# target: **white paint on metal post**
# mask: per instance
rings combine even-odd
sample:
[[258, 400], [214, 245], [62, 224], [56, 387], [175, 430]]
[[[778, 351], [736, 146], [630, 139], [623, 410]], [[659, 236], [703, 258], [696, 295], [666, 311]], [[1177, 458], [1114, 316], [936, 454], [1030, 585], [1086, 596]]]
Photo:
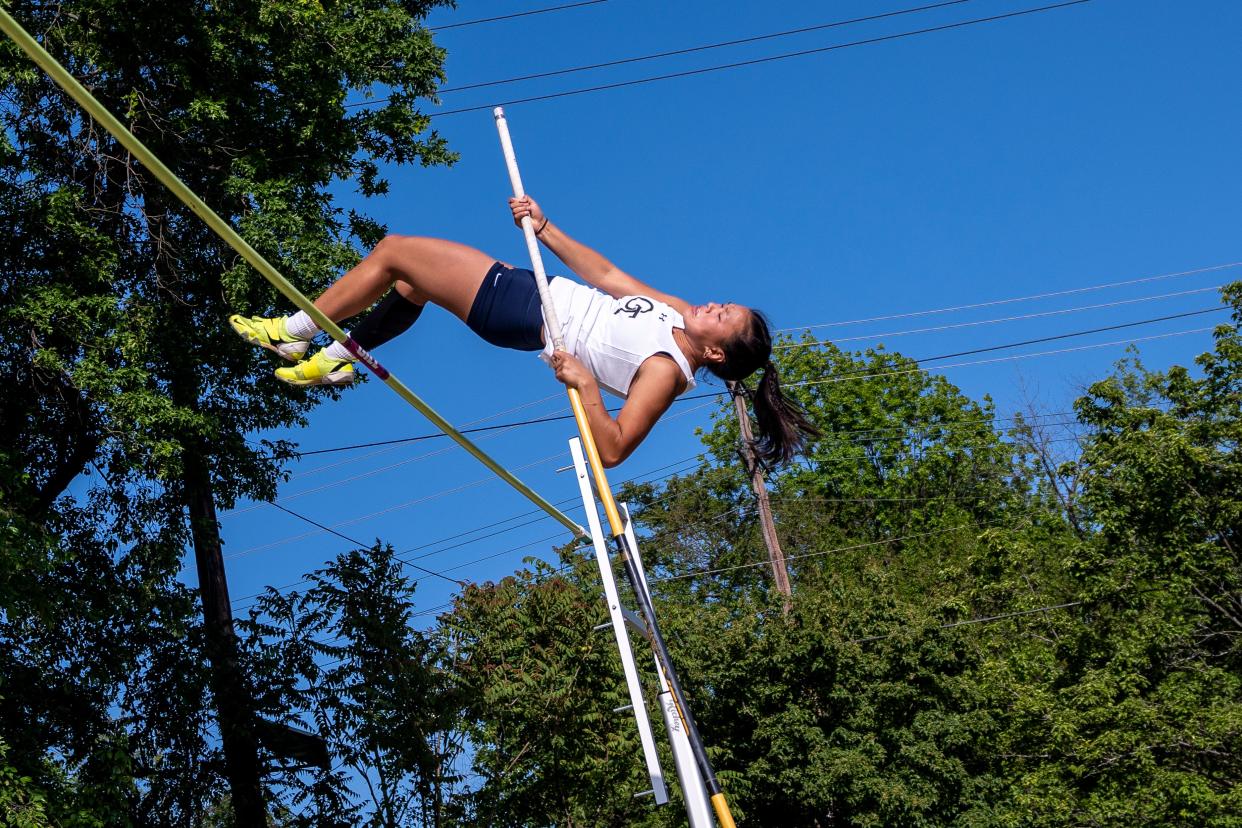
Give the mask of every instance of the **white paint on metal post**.
[[[712, 828], [716, 825], [707, 790], [682, 720], [672, 695], [670, 686], [658, 658], [653, 658], [661, 690], [657, 698], [665, 723], [673, 753], [675, 768], [683, 796], [690, 828]], [[639, 555], [638, 546], [627, 504], [618, 504], [623, 521], [631, 555], [641, 579], [641, 588], [650, 596], [644, 568]]]
[[598, 512], [598, 507], [592, 488], [592, 481], [579, 438], [572, 438], [569, 442], [597, 562], [604, 588], [604, 595], [621, 660], [633, 711], [638, 727], [641, 744], [656, 804], [665, 804], [668, 800], [667, 790], [659, 760], [637, 669], [626, 628], [626, 622], [617, 589]]

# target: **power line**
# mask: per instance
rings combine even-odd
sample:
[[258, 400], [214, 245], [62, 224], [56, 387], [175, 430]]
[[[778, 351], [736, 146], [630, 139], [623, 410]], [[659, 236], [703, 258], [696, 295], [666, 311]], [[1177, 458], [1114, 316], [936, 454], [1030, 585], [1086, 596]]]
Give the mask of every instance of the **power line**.
[[[952, 312], [1075, 294], [1218, 271], [1242, 266], [1242, 262], [1232, 262], [1217, 265], [1133, 279], [1064, 290], [935, 309], [778, 329], [777, 332], [790, 332]], [[444, 437], [441, 432], [420, 435], [299, 452], [296, 456], [303, 457], [375, 447], [383, 447]], [[459, 429], [464, 434], [504, 429], [514, 426], [526, 426], [572, 419], [572, 414], [560, 414], [481, 427]], [[1124, 301], [1115, 304], [1170, 298], [1216, 288], [1205, 288], [1194, 290]], [[725, 392], [710, 392], [679, 397], [673, 403], [681, 403], [718, 397]], [[552, 395], [507, 410], [511, 411], [531, 406], [559, 395]], [[808, 347], [799, 342], [786, 345], [778, 345], [777, 348]], [[1115, 303], [1105, 303], [1097, 306], [1087, 306], [1083, 309], [1110, 307]], [[480, 422], [500, 416], [504, 411], [473, 422]], [[607, 408], [609, 413], [616, 413], [620, 407]], [[986, 324], [990, 321], [964, 324]], [[1028, 317], [1013, 317], [1014, 320]], [[883, 335], [898, 335], [904, 332]]]
[[[419, 560], [501, 535], [542, 521], [548, 518], [538, 510], [532, 510], [416, 546], [403, 551], [402, 556], [432, 546], [440, 546], [430, 552], [409, 559], [399, 556], [394, 556], [399, 562], [406, 563], [412, 560]], [[802, 497], [800, 501], [827, 503], [897, 501], [922, 501], [955, 500], [960, 498], [931, 497], [877, 498], [846, 498]], [[632, 483], [649, 474], [670, 469], [674, 470], [643, 482], [659, 482], [683, 471], [677, 467], [696, 460], [701, 455], [697, 454], [642, 473], [622, 482]], [[537, 515], [533, 520], [529, 520], [477, 537], [444, 546], [440, 545], [520, 519]], [[989, 422], [990, 420], [981, 419], [970, 421], [963, 421], [935, 424], [939, 427]], [[873, 429], [856, 432], [842, 432], [846, 434], [891, 432], [898, 429]], [[277, 593], [306, 582], [306, 578], [277, 588]], [[254, 594], [233, 600], [236, 607], [240, 602], [255, 598], [265, 593]], [[578, 499], [571, 497], [555, 502], [555, 506], [562, 507]], [[910, 435], [907, 429], [902, 435], [876, 438], [882, 440], [901, 439]], [[1057, 412], [1036, 417], [1062, 416], [1071, 412]], [[829, 461], [839, 460], [844, 458], [818, 457], [813, 459]], [[670, 499], [671, 495], [655, 501], [651, 505], [657, 505]], [[872, 459], [890, 459], [899, 455], [893, 454]], [[992, 421], [1003, 421], [1016, 418], [992, 418]], [[855, 439], [846, 443], [860, 443], [863, 439]], [[667, 536], [670, 532], [659, 533], [659, 537]], [[700, 521], [689, 525], [699, 525]], [[525, 547], [515, 547], [510, 551]], [[297, 513], [289, 512], [297, 517]], [[1052, 442], [1065, 442], [1061, 440]]]
[[[1007, 619], [1065, 609], [1083, 605], [1084, 601], [1079, 600], [1060, 604], [984, 617], [970, 619], [938, 625], [934, 629], [940, 630], [969, 625], [989, 623]], [[871, 636], [849, 640], [843, 643], [856, 644], [888, 639], [900, 634], [895, 632], [890, 634]]]
[[[1106, 343], [1099, 343], [1078, 348], [1064, 349], [1056, 351], [1045, 352], [1033, 354], [1020, 355], [992, 360], [984, 360], [967, 363], [963, 363], [958, 365], [982, 364], [991, 362], [1004, 361], [1060, 353], [1084, 350], [1121, 344], [1129, 344], [1133, 342], [1145, 341], [1153, 339], [1158, 339], [1190, 333], [1196, 333], [1211, 330], [1209, 327], [1202, 329], [1196, 329], [1188, 331], [1176, 332], [1131, 340]], [[911, 369], [901, 370], [863, 376], [845, 375], [814, 381], [810, 381], [789, 384], [790, 387], [804, 385], [808, 385], [821, 384], [825, 382], [842, 381], [850, 379], [854, 379], [873, 378], [883, 376], [896, 375], [904, 373], [910, 373], [922, 370], [921, 368], [915, 368]], [[380, 512], [354, 519], [338, 525], [346, 525], [349, 523], [359, 522], [384, 513], [435, 497], [470, 487], [484, 481], [475, 481], [475, 482], [423, 498], [417, 499], [408, 503], [402, 504], [382, 510]], [[314, 533], [304, 533], [301, 535], [295, 536], [261, 546], [248, 549], [228, 557], [234, 557], [269, 548], [306, 537]], [[1117, 327], [1128, 327], [1133, 325], [1143, 323], [1127, 323], [1126, 325], [1118, 326], [1111, 326], [1105, 329], [1114, 329]], [[1183, 315], [1193, 315], [1207, 311], [1197, 311], [1190, 314], [1175, 315], [1167, 318], [1176, 318]], [[1070, 335], [1062, 335], [1058, 337], [1052, 337], [1051, 339], [1063, 338]], [[430, 554], [437, 554], [448, 549], [442, 549]], [[449, 548], [455, 548], [458, 546], [465, 545], [465, 543], [461, 543]], [[535, 463], [545, 462], [549, 457]], [[1149, 321], [1162, 321], [1163, 318], [1155, 320], [1146, 320]], [[947, 356], [928, 359], [949, 358]], [[312, 521], [307, 521], [315, 525], [320, 526]], [[943, 367], [959, 367], [957, 366], [940, 366]], [[819, 458], [822, 459], [837, 459], [835, 458]], [[981, 350], [995, 350], [993, 348]], [[481, 540], [485, 538], [478, 538], [477, 540]], [[520, 527], [510, 527], [514, 529]], [[1220, 309], [1210, 309], [1213, 310], [1222, 310]], [[1089, 331], [1093, 333], [1098, 331]], [[679, 463], [672, 465], [681, 465]], [[525, 466], [518, 468], [527, 468]], [[493, 533], [497, 535], [502, 533]], [[998, 347], [1006, 347], [1004, 346], [995, 346]], [[553, 456], [561, 456], [559, 454]], [[419, 556], [419, 558], [427, 556]], [[687, 461], [680, 461], [683, 463]]]
[[925, 333], [931, 333], [957, 329], [1055, 316], [1091, 310], [1103, 309], [1217, 291], [1226, 286], [1222, 284], [1212, 286], [1157, 295], [1027, 314], [982, 320], [848, 337], [834, 337], [828, 340], [817, 340], [811, 343], [785, 343], [774, 345], [773, 350], [794, 349], [818, 345], [879, 339]]
[[[831, 448], [844, 445], [856, 445], [861, 443], [882, 442], [912, 438], [918, 432], [913, 432], [909, 429], [897, 429], [881, 429], [859, 430], [852, 432], [837, 432], [833, 436], [854, 435], [852, 439], [835, 441], [830, 443], [821, 444], [821, 448]], [[447, 538], [423, 544], [404, 551], [403, 555], [440, 543], [453, 540], [476, 531], [480, 531], [537, 513], [541, 510], [529, 512], [473, 530], [456, 534]], [[968, 425], [1007, 421], [1014, 418], [991, 418], [983, 419], [945, 422], [928, 424], [929, 428], [935, 428], [947, 431]], [[519, 528], [538, 522], [543, 518], [538, 518], [487, 535], [438, 549], [425, 556], [438, 554]], [[358, 522], [395, 509], [436, 498], [442, 495], [459, 491], [466, 487], [458, 487], [439, 492], [356, 519], [350, 522]], [[259, 551], [306, 537], [314, 533], [305, 533], [259, 547], [253, 547], [236, 554], [239, 555]], [[631, 482], [644, 475], [692, 462], [700, 456], [696, 454], [689, 457], [644, 473], [624, 482]], [[1059, 412], [1055, 414], [1036, 415], [1036, 419], [1067, 415], [1073, 412]], [[572, 497], [553, 503], [558, 507], [576, 500]], [[1047, 425], [1068, 425], [1073, 421], [1043, 423]], [[678, 472], [671, 472], [656, 479], [664, 479]], [[890, 436], [875, 436], [892, 432], [901, 432]], [[838, 460], [842, 458], [824, 458], [818, 456], [814, 459], [826, 459]], [[256, 504], [253, 508], [257, 508], [263, 504]], [[335, 484], [327, 484], [324, 488]], [[347, 479], [341, 483], [350, 481]]]
[[[1072, 332], [1048, 337], [1044, 337], [922, 358], [909, 358], [918, 363], [937, 361], [977, 353], [981, 353], [1121, 329], [1207, 313], [1228, 310], [1222, 306], [1205, 309]], [[327, 453], [442, 438], [443, 434], [437, 432], [409, 437], [329, 448], [302, 453], [298, 456]], [[573, 414], [563, 414], [527, 420], [492, 425], [476, 429], [461, 429], [462, 433], [513, 428], [571, 419]], [[886, 373], [866, 374], [867, 368], [860, 369], [826, 378], [822, 381], [837, 381], [855, 377], [860, 379], [891, 375]], [[724, 392], [709, 392], [711, 393], [678, 397], [672, 402], [680, 403], [719, 397]], [[790, 387], [815, 383], [805, 382], [801, 383], [785, 383]], [[620, 407], [607, 408], [608, 413], [616, 413]]]
[[[666, 530], [647, 537], [643, 541], [648, 541], [693, 527], [713, 523], [721, 518], [733, 513], [741, 511], [749, 511], [756, 507], [752, 504], [741, 504], [716, 515], [679, 526], [675, 529]], [[534, 545], [554, 540], [558, 534], [502, 550], [443, 570], [445, 572], [472, 566], [485, 561], [511, 554]], [[339, 636], [326, 642], [318, 642], [322, 645], [329, 645], [341, 639]], [[567, 567], [560, 567], [551, 574], [555, 575], [565, 571]], [[402, 563], [408, 563], [401, 558], [393, 558]], [[417, 584], [420, 579], [413, 579], [411, 584]], [[445, 604], [440, 607], [451, 605]]]
[[[686, 524], [682, 524], [640, 538], [645, 545], [672, 535], [682, 533], [688, 528], [712, 524], [731, 514], [753, 511], [757, 504], [740, 504], [721, 513]], [[953, 501], [963, 499], [953, 496], [929, 497], [867, 498], [784, 498], [780, 501], [794, 500], [801, 502], [834, 502], [915, 501], [924, 502]], [[795, 558], [814, 557], [871, 546], [945, 533], [973, 527], [967, 525], [938, 530], [879, 541], [847, 546], [821, 552], [795, 556]], [[754, 568], [769, 565], [768, 560], [755, 563], [725, 568], [701, 570], [669, 577], [653, 579], [652, 583], [689, 577], [698, 574], [710, 574], [744, 568]], [[505, 555], [556, 537], [556, 535], [504, 550], [446, 570], [462, 568]], [[942, 625], [944, 628], [1028, 614], [1039, 610], [1030, 610], [982, 619], [975, 619]], [[544, 576], [534, 579], [533, 584], [539, 584], [568, 570], [568, 565], [557, 568]], [[451, 601], [419, 612], [415, 615], [428, 615], [453, 605]], [[343, 637], [338, 636], [326, 642], [317, 642], [328, 647]], [[972, 528], [993, 528], [999, 521], [994, 522]], [[870, 640], [891, 636], [877, 636]]]
[[778, 329], [778, 332], [790, 332], [827, 327], [834, 327], [962, 311], [1015, 303], [1076, 294], [1189, 276], [1235, 268], [1242, 265], [1242, 260], [1217, 265], [1121, 281], [997, 300], [911, 312], [870, 317], [834, 322], [820, 323], [792, 328]]
[[[890, 544], [908, 540], [970, 529], [994, 528], [996, 522], [982, 526], [967, 524], [949, 528], [876, 541], [859, 543], [818, 552], [786, 556], [786, 560], [804, 559], [877, 546]], [[766, 566], [770, 566], [771, 562], [767, 560], [757, 562], [726, 567], [706, 569], [649, 579], [650, 583], [660, 583], [705, 575]]]
[[[373, 512], [334, 524], [335, 528], [360, 523], [391, 512], [479, 486], [497, 479], [493, 476], [487, 476], [410, 500]], [[255, 546], [225, 556], [226, 561], [257, 552], [269, 549], [311, 536], [315, 532], [307, 532], [302, 534]], [[524, 470], [553, 460], [565, 455], [565, 452], [558, 452], [541, 459], [519, 466], [515, 470]], [[268, 501], [274, 506], [284, 509], [273, 501]], [[306, 522], [324, 528], [312, 520]]]
[[1088, 3], [1093, 0], [1068, 0], [1064, 2], [997, 15], [849, 42], [847, 43], [697, 69], [565, 91], [431, 113], [427, 116], [431, 118], [491, 109], [497, 106], [509, 106], [604, 91], [744, 67], [896, 40], [1045, 12]]
[[[310, 494], [323, 492], [351, 482], [378, 474], [435, 456], [446, 453], [451, 447], [434, 451], [396, 463], [326, 483], [308, 490], [281, 497], [279, 502], [286, 502]], [[484, 478], [473, 483], [445, 490], [423, 497], [397, 505], [388, 509], [337, 525], [344, 525], [348, 523], [357, 522], [374, 517], [397, 508], [402, 508], [462, 490], [488, 481], [491, 478]], [[266, 501], [230, 511], [224, 515], [234, 515], [249, 512], [261, 508]], [[708, 404], [704, 404], [693, 408], [684, 410], [664, 419], [664, 423], [692, 413]], [[236, 554], [243, 554], [257, 550], [255, 547]], [[297, 537], [305, 537], [306, 533]], [[527, 465], [519, 468], [527, 468]]]
[[[553, 77], [701, 52], [836, 28], [937, 9], [967, 3], [973, 0], [947, 0], [942, 2], [873, 15], [809, 26], [767, 34], [626, 58], [592, 64], [530, 74], [497, 80], [480, 82], [435, 90], [440, 95]], [[359, 106], [371, 103], [382, 103], [385, 99], [350, 105]]]
[[[547, 396], [502, 410], [463, 424], [465, 426], [475, 426], [514, 412], [536, 406], [554, 399], [563, 401], [563, 393], [558, 392]], [[341, 461], [334, 462], [310, 469], [294, 473], [290, 476], [291, 480], [318, 474], [331, 469], [384, 453], [392, 449], [384, 450]], [[305, 456], [298, 453], [298, 457]], [[307, 455], [318, 452], [311, 452]]]
[[[1129, 345], [1141, 342], [1211, 331], [1215, 328], [1208, 327], [1173, 332], [1125, 340], [1114, 341], [1061, 349], [980, 360], [937, 366], [937, 371], [945, 368], [962, 367], [1061, 354], [1121, 345]], [[907, 369], [903, 369], [858, 376], [852, 375], [786, 384], [785, 387], [805, 386], [856, 379], [869, 379], [918, 372], [926, 369], [918, 367]]]
[[[1096, 328], [992, 346], [988, 346], [924, 358], [903, 357], [919, 364], [964, 356], [1053, 341], [1134, 327], [1149, 324], [1228, 310], [1228, 308], [1218, 306], [1210, 308], [1203, 309]], [[860, 368], [834, 376], [844, 378], [856, 373], [865, 373], [870, 368]]]
[[437, 26], [428, 28], [428, 31], [442, 31], [530, 16], [566, 10], [603, 3], [608, 0], [583, 0], [577, 2], [527, 11]]
[[[418, 550], [450, 541], [516, 520], [538, 514], [539, 518], [509, 527], [503, 530], [417, 556], [412, 560], [418, 560], [536, 523], [547, 517], [541, 510], [536, 509], [479, 527], [461, 532], [405, 550], [401, 555], [407, 555]], [[621, 485], [638, 481], [641, 477], [672, 468], [676, 470], [644, 482], [657, 482], [680, 472], [676, 467], [696, 459], [700, 455], [696, 454], [690, 457], [649, 470], [622, 481]], [[236, 598], [231, 602], [236, 610], [246, 609], [238, 606], [241, 602], [260, 597], [267, 592], [263, 592]], [[293, 511], [277, 506], [292, 516], [301, 519], [326, 531], [333, 531]], [[559, 507], [579, 501], [580, 497], [567, 497], [553, 504]], [[308, 582], [306, 578], [275, 589], [280, 592]], [[310, 536], [315, 533], [306, 533], [281, 542], [288, 542]], [[399, 562], [408, 563], [405, 558], [394, 556]], [[367, 544], [358, 543], [360, 548], [366, 548]], [[332, 532], [340, 537], [345, 536]], [[346, 538], [352, 542], [357, 542], [352, 539]]]
[[[865, 466], [872, 463], [897, 460], [909, 456], [911, 452], [896, 450], [885, 453], [881, 453], [870, 456], [862, 457], [836, 456], [821, 454], [810, 455], [805, 459], [820, 463], [832, 463]], [[1070, 442], [1081, 443], [1081, 437], [1066, 437], [1045, 440], [1044, 444], [1052, 444]], [[971, 471], [975, 470], [980, 465], [977, 458], [972, 456], [970, 466]], [[981, 449], [989, 446], [965, 446], [961, 448]], [[1010, 444], [1001, 443], [996, 447], [1001, 448], [1010, 447]], [[927, 458], [916, 458], [921, 460]]]
[[[547, 519], [539, 510], [531, 510], [498, 521], [421, 544], [403, 551], [402, 556], [433, 546], [440, 547], [411, 559], [395, 556], [398, 561], [405, 563], [411, 560], [420, 560], [505, 534], [511, 531], [529, 526]], [[911, 430], [889, 429], [869, 429], [841, 434], [881, 434], [901, 430], [901, 434], [865, 438], [861, 437], [824, 446], [829, 449], [842, 445], [854, 445], [866, 442], [905, 439], [912, 436]], [[800, 501], [828, 503], [898, 501], [931, 501], [960, 499], [937, 496], [932, 497], [876, 498], [847, 498], [801, 497]], [[698, 454], [648, 471], [622, 482], [631, 483], [646, 475], [672, 468], [675, 470], [644, 482], [660, 482], [684, 470], [675, 468], [697, 460]], [[933, 424], [937, 428], [1008, 421], [1017, 417], [955, 421]], [[450, 544], [466, 536], [501, 526], [534, 515], [538, 517], [487, 534]], [[810, 459], [822, 462], [836, 462], [847, 458], [818, 455]], [[892, 459], [899, 457], [900, 453], [895, 452], [868, 459], [868, 461]], [[1057, 412], [1043, 415], [1035, 415], [1036, 419], [1067, 415], [1073, 412]], [[556, 506], [563, 507], [575, 501], [575, 496], [554, 502]], [[278, 592], [305, 583], [305, 579], [277, 588]], [[1074, 442], [1078, 438], [1063, 438], [1048, 442]], [[258, 594], [235, 599], [235, 604], [258, 596]], [[1049, 425], [1068, 425], [1074, 421], [1043, 423]], [[652, 505], [656, 505], [670, 498], [666, 497], [656, 501]], [[669, 533], [660, 533], [661, 538]]]
[[[921, 362], [932, 361], [970, 354], [996, 350], [1008, 347], [1016, 347], [1027, 344], [1032, 344], [1036, 342], [1056, 340], [1066, 338], [1071, 336], [1084, 335], [1109, 330], [1113, 330], [1130, 327], [1137, 325], [1144, 324], [1206, 313], [1214, 311], [1225, 310], [1222, 308], [1212, 308], [1203, 310], [1160, 317], [1112, 326], [1107, 326], [1090, 330], [1042, 338], [1004, 345], [994, 346], [962, 352], [931, 357], [920, 360]], [[339, 525], [347, 525], [348, 523], [359, 522], [390, 511], [440, 496], [444, 494], [455, 492], [487, 481], [485, 480], [480, 480], [432, 495], [417, 499], [408, 503], [400, 504], [370, 515], [360, 517]], [[305, 537], [312, 533], [304, 533], [304, 534], [269, 544], [259, 547], [255, 547], [228, 557], [235, 557], [252, 552], [278, 545]], [[1115, 343], [1101, 343], [1083, 348], [1067, 349], [1039, 354], [1020, 355], [1012, 358], [1024, 358], [1068, 351], [1081, 350], [1097, 347], [1105, 347], [1109, 345], [1124, 344], [1120, 342]], [[856, 376], [852, 374], [848, 374], [817, 381], [811, 381], [800, 383], [794, 383], [790, 385], [803, 385], [818, 384], [822, 382], [846, 380], [852, 378], [865, 378]], [[1199, 332], [1211, 329], [1196, 329], [1198, 330], [1180, 332], [1135, 340], [1130, 341], [1144, 341], [1144, 339], [1153, 339], [1193, 332]], [[871, 377], [912, 372], [918, 370], [922, 370], [917, 368], [904, 371], [885, 372], [883, 373], [870, 375]], [[307, 519], [309, 523], [327, 531], [334, 531], [331, 529], [323, 526], [311, 520]], [[977, 363], [964, 363], [967, 364], [977, 364], [985, 362], [998, 361], [1004, 360], [984, 360]], [[454, 548], [474, 541], [469, 541], [447, 548]], [[297, 515], [290, 510], [277, 506], [290, 514]], [[702, 396], [711, 397], [716, 397], [720, 395], [716, 394], [702, 395]], [[437, 554], [443, 551], [448, 551], [446, 548], [429, 554]], [[513, 424], [507, 424], [500, 427], [517, 427]], [[539, 461], [535, 461], [535, 463], [546, 462], [549, 458]], [[345, 538], [338, 533], [333, 533]], [[560, 452], [554, 456], [560, 456]], [[944, 367], [955, 367], [953, 366], [941, 366]], [[346, 538], [352, 542], [354, 540]], [[474, 540], [481, 540], [482, 538]]]
[[[337, 537], [345, 540], [359, 548], [370, 548], [370, 546], [339, 532], [332, 528], [319, 523], [311, 518], [288, 509], [276, 503], [271, 503], [272, 506], [288, 514], [313, 525]], [[441, 578], [462, 587], [467, 586], [466, 582], [451, 578], [439, 572], [410, 564], [406, 564], [429, 575]]]
[[[439, 456], [450, 452], [454, 446], [449, 445], [414, 457], [405, 459], [391, 464], [324, 483], [314, 487], [279, 497], [280, 502], [286, 502], [313, 494], [318, 493], [349, 483]], [[246, 507], [232, 509], [224, 513], [221, 517], [243, 514], [261, 508], [264, 504], [260, 502]], [[511, 426], [509, 428], [484, 437], [479, 442], [500, 436], [518, 426]]]

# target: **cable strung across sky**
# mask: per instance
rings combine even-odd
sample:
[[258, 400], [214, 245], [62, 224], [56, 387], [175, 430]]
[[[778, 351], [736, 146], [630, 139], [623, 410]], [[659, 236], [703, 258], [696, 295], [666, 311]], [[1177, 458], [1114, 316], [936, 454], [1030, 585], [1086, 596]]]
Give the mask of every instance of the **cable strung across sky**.
[[434, 118], [573, 96], [610, 90], [705, 74], [826, 53], [851, 48], [899, 40], [922, 35], [947, 31], [1077, 6], [1092, 2], [1092, 0], [1068, 0], [1064, 2], [926, 28], [863, 39], [845, 43], [725, 64], [553, 93], [532, 96], [443, 111], [427, 113], [427, 117]]
[[521, 12], [484, 18], [461, 22], [430, 27], [428, 31], [442, 31], [495, 22], [579, 8], [604, 3], [608, 0], [580, 0], [580, 2], [571, 3]]
[[[974, 354], [988, 352], [1128, 328], [1186, 317], [1228, 310], [1223, 307], [1213, 307], [1112, 325], [984, 347], [963, 351], [919, 358], [907, 357], [894, 351], [894, 355], [920, 363], [931, 362]], [[445, 436], [436, 432], [408, 437], [300, 452], [299, 457], [441, 438]], [[573, 415], [554, 415], [545, 417], [462, 430], [463, 434], [526, 426], [571, 419]], [[824, 378], [824, 382], [869, 378], [887, 374], [866, 373], [869, 369], [861, 369]], [[675, 399], [674, 404], [720, 397], [724, 392], [684, 396]], [[619, 409], [611, 408], [610, 413]], [[795, 383], [791, 386], [807, 383]]]

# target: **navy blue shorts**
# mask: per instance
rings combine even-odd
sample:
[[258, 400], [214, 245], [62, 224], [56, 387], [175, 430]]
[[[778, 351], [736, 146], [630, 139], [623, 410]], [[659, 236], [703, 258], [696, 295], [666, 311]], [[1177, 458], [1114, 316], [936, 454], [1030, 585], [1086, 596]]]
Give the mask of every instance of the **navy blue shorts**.
[[466, 324], [485, 341], [501, 347], [526, 351], [542, 350], [544, 346], [542, 338], [543, 320], [540, 299], [534, 273], [530, 270], [514, 268], [495, 262], [489, 270], [472, 304]]

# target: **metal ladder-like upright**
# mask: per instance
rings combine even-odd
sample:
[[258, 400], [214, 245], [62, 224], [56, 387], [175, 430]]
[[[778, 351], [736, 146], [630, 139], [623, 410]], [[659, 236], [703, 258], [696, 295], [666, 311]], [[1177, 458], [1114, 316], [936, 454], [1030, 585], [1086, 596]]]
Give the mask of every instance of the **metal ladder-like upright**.
[[[653, 796], [657, 805], [668, 803], [668, 793], [656, 750], [655, 742], [626, 624], [647, 641], [647, 627], [639, 615], [621, 604], [599, 515], [599, 503], [579, 437], [568, 440], [608, 607], [610, 621], [598, 626], [598, 630], [612, 627], [620, 655], [631, 703], [614, 711], [632, 710], [637, 724], [644, 757], [652, 787], [636, 796]], [[691, 828], [712, 828], [716, 826], [706, 789], [659, 660], [653, 656], [660, 690], [657, 700], [663, 716]], [[648, 589], [628, 509], [623, 503], [619, 508], [625, 523], [625, 533], [638, 571], [642, 576], [641, 589]]]

